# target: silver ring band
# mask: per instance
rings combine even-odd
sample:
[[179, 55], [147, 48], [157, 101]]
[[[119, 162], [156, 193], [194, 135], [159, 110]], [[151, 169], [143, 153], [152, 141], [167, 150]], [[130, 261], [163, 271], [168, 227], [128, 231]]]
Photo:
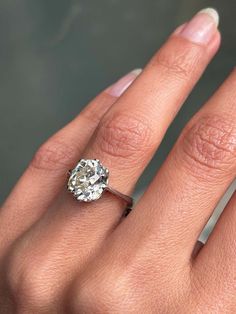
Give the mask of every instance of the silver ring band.
[[127, 209], [132, 209], [133, 203], [133, 198], [124, 194], [123, 194], [116, 190], [108, 186], [104, 189], [107, 191], [123, 200], [126, 203]]

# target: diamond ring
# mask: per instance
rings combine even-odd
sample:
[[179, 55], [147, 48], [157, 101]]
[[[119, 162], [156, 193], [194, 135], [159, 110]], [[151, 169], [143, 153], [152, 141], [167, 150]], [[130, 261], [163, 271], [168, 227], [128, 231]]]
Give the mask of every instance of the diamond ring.
[[68, 190], [71, 192], [78, 201], [87, 202], [91, 202], [99, 199], [102, 195], [104, 191], [107, 191], [118, 197], [124, 201], [127, 205], [127, 209], [131, 209], [133, 204], [133, 199], [129, 196], [123, 194], [108, 186], [108, 182], [109, 172], [107, 168], [102, 165], [98, 159], [81, 159], [73, 170], [70, 170], [68, 174], [69, 178], [67, 185]]

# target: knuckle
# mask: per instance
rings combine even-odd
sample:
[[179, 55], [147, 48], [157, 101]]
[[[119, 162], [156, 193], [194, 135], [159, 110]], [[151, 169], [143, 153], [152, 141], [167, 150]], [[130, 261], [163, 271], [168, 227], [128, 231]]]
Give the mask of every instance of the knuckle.
[[200, 58], [199, 51], [200, 47], [191, 47], [193, 46], [186, 42], [184, 46], [182, 42], [179, 48], [178, 44], [174, 50], [173, 47], [168, 47], [168, 42], [166, 47], [165, 45], [156, 55], [150, 63], [156, 66], [163, 68], [165, 72], [169, 73], [180, 79], [189, 80], [189, 76], [196, 68], [197, 63], [198, 63]]
[[196, 172], [202, 169], [210, 173], [217, 170], [220, 172], [224, 172], [235, 171], [236, 151], [236, 132], [235, 123], [231, 117], [224, 117], [216, 115], [214, 116], [203, 116], [195, 122], [186, 127], [182, 137], [182, 145], [180, 145], [185, 155], [191, 170], [196, 170]]
[[106, 275], [101, 279], [97, 280], [91, 279], [87, 279], [82, 285], [81, 282], [77, 284], [76, 288], [72, 294], [71, 305], [71, 311], [74, 313], [96, 313], [100, 314], [107, 313], [130, 313], [132, 308], [133, 310], [137, 309], [138, 305], [134, 306], [131, 295], [128, 290], [121, 282], [119, 278], [115, 278], [110, 275]]
[[[169, 309], [168, 313], [174, 313], [170, 309], [177, 308], [177, 305], [170, 302], [172, 296], [177, 293], [180, 301], [183, 296], [176, 292], [178, 283], [177, 282], [177, 278], [172, 281], [173, 286], [163, 282], [167, 280], [162, 278], [162, 276], [149, 276], [146, 267], [142, 266], [143, 270], [143, 274], [136, 270], [129, 270], [117, 271], [111, 274], [110, 270], [106, 269], [102, 274], [103, 274], [101, 279], [100, 271], [92, 274], [84, 280], [80, 281], [79, 280], [73, 288], [73, 292], [70, 294], [72, 298], [70, 304], [72, 313], [96, 313], [100, 314], [107, 313], [145, 313], [146, 306], [141, 300], [148, 300], [151, 305], [153, 300], [149, 299], [151, 288], [155, 289], [155, 292], [159, 299], [159, 303], [154, 305], [157, 313], [162, 313], [163, 309], [167, 309], [167, 303]], [[166, 287], [170, 288], [168, 294], [164, 292]], [[156, 280], [153, 281], [153, 278], [158, 278], [158, 286]], [[159, 283], [159, 279], [165, 284]], [[187, 287], [183, 287], [187, 292]]]
[[18, 312], [30, 310], [36, 312], [36, 313], [41, 312], [42, 309], [48, 309], [52, 307], [53, 301], [53, 290], [44, 273], [44, 265], [37, 265], [32, 258], [28, 256], [20, 254], [14, 250], [7, 258], [7, 269], [6, 276], [7, 288], [12, 298], [16, 308]]
[[64, 142], [60, 140], [56, 139], [50, 139], [40, 147], [34, 156], [30, 164], [30, 167], [42, 170], [48, 170], [46, 171], [55, 170], [59, 170], [68, 168], [71, 164], [71, 158], [74, 154], [72, 147], [71, 147]]
[[139, 117], [139, 118], [122, 113], [116, 113], [116, 114], [107, 118], [99, 127], [96, 139], [100, 150], [105, 153], [111, 156], [116, 157], [126, 158], [131, 157], [136, 157], [146, 151], [152, 146], [151, 141], [151, 135], [152, 133], [147, 121], [146, 118]]
[[73, 313], [109, 313], [112, 308], [114, 309], [114, 306], [109, 299], [109, 295], [107, 293], [107, 289], [103, 284], [96, 282], [92, 282], [90, 279], [90, 282], [85, 285], [79, 285], [76, 290], [75, 288], [75, 293], [72, 297], [72, 304], [71, 308]]

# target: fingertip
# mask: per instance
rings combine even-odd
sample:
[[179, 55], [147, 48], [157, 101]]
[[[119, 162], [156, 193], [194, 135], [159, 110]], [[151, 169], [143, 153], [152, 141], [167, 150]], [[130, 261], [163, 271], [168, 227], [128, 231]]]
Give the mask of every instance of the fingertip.
[[121, 78], [116, 82], [110, 86], [104, 91], [112, 96], [117, 98], [121, 96], [133, 82], [142, 71], [142, 69], [138, 68], [133, 70]]
[[211, 8], [207, 8], [198, 12], [188, 21], [184, 24], [177, 28], [173, 33], [184, 38], [194, 43], [199, 44], [205, 46], [209, 45], [217, 30], [219, 23], [219, 15], [217, 11], [215, 9]]
[[219, 26], [219, 22], [220, 18], [218, 11], [214, 8], [212, 7], [208, 7], [206, 8], [205, 8], [199, 11], [198, 14], [203, 14], [201, 13], [207, 14], [213, 19], [217, 27]]

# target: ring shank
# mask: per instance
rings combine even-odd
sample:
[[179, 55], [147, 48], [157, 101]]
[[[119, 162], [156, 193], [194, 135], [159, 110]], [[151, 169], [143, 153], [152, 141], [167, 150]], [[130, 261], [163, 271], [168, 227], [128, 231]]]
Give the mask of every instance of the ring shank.
[[132, 209], [133, 203], [133, 198], [124, 194], [123, 194], [116, 190], [108, 186], [104, 189], [107, 191], [123, 200], [125, 203], [126, 201], [127, 207], [128, 209]]

